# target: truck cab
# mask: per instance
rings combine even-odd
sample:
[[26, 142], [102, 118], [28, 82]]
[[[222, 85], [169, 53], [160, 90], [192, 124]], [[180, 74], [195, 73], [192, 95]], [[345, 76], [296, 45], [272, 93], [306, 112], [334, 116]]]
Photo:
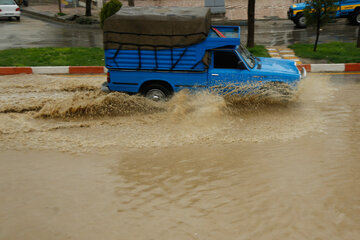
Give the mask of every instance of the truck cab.
[[[360, 24], [360, 0], [339, 0], [341, 1], [336, 1], [337, 8], [336, 9], [335, 18], [348, 18], [351, 23], [356, 24]], [[307, 1], [303, 2], [305, 3], [300, 3], [292, 5], [289, 9], [287, 15], [288, 15], [288, 19], [292, 20], [296, 25], [297, 27], [301, 28], [305, 28], [306, 26], [306, 20], [303, 12], [307, 5]]]

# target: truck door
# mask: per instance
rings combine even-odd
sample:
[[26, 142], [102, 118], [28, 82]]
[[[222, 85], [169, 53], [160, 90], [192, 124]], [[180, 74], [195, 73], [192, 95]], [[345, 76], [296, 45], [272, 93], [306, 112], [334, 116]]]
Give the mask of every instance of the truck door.
[[212, 59], [208, 74], [209, 74], [209, 87], [220, 87], [244, 85], [251, 79], [251, 73], [246, 66], [239, 57], [235, 50], [215, 50], [211, 52], [212, 56]]

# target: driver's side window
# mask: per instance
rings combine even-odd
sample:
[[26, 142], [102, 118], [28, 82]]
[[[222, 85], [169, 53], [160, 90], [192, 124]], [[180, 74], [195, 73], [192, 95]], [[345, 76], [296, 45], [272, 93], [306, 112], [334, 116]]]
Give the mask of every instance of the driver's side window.
[[237, 69], [238, 67], [239, 58], [238, 57], [236, 53], [232, 51], [214, 51], [214, 68]]

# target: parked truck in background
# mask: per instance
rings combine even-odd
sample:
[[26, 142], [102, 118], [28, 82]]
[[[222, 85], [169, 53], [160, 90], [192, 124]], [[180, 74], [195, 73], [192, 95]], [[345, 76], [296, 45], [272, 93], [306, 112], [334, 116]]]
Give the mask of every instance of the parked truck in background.
[[[348, 18], [351, 23], [356, 24], [360, 24], [360, 0], [338, 0], [340, 1], [336, 1], [337, 8], [335, 14], [334, 13], [335, 18]], [[288, 19], [292, 20], [296, 25], [297, 27], [301, 28], [305, 28], [306, 26], [306, 19], [304, 15], [304, 9], [305, 9], [307, 5], [306, 0], [304, 3], [300, 3], [292, 5], [289, 9], [288, 12]]]
[[108, 80], [102, 86], [103, 91], [118, 91], [132, 93], [142, 93], [145, 97], [155, 100], [165, 99], [181, 89], [187, 88], [192, 90], [204, 89], [216, 86], [233, 86], [254, 83], [266, 84], [270, 82], [294, 86], [305, 74], [305, 69], [302, 76], [294, 61], [289, 60], [254, 57], [240, 42], [240, 26], [210, 26], [210, 10], [203, 8], [180, 8], [176, 7], [156, 8], [147, 8], [133, 7], [122, 9], [116, 14], [106, 20], [104, 24], [104, 39], [105, 61], [108, 72]]

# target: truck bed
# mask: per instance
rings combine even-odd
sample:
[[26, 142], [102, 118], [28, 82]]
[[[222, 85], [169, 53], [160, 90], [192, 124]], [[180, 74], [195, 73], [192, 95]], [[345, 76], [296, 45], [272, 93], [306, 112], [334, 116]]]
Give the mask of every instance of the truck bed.
[[[220, 37], [212, 28], [205, 41], [193, 45], [167, 49], [161, 49], [161, 46], [147, 46], [145, 50], [140, 47], [136, 50], [128, 50], [119, 48], [117, 49], [109, 49], [105, 50], [105, 56], [106, 68], [111, 69], [138, 70], [150, 70], [159, 71], [163, 70], [170, 71], [205, 71], [209, 62], [206, 52], [207, 50], [217, 48], [228, 46], [235, 47], [240, 44], [240, 28], [231, 26], [220, 26], [222, 27], [213, 26], [226, 37]], [[155, 50], [147, 50], [152, 48]]]

